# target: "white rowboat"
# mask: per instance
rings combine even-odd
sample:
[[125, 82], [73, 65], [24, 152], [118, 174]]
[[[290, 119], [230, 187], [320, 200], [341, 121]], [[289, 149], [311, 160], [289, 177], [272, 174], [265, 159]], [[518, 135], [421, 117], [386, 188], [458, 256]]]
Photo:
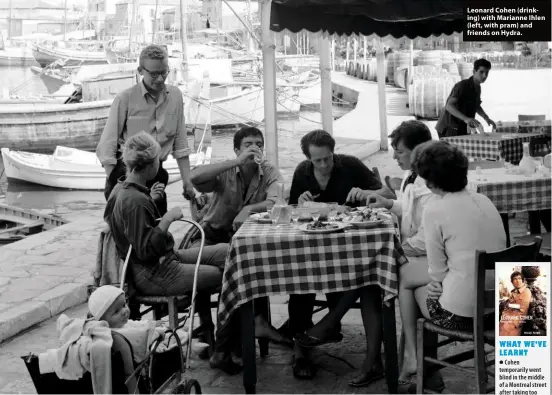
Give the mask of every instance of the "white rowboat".
[[[61, 146], [57, 146], [52, 155], [39, 154], [21, 151], [13, 151], [7, 148], [2, 148], [1, 152], [7, 178], [24, 181], [46, 186], [68, 189], [91, 190], [103, 190], [105, 186], [105, 172], [97, 158], [95, 153]], [[162, 164], [169, 175], [169, 184], [179, 181], [181, 177], [176, 159], [171, 156]], [[210, 163], [212, 148], [207, 147], [205, 152], [199, 152], [190, 155], [190, 167]]]

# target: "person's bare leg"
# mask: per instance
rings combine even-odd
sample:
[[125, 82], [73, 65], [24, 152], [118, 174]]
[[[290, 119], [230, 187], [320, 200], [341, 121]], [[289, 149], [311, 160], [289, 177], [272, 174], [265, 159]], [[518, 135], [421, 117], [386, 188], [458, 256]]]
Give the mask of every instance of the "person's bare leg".
[[384, 373], [383, 364], [381, 358], [382, 330], [383, 330], [381, 290], [379, 286], [368, 286], [361, 289], [361, 293], [360, 297], [361, 303], [361, 314], [365, 331], [366, 345], [366, 355], [363, 363], [360, 369], [360, 375], [350, 382], [352, 386], [368, 385], [372, 378], [376, 379], [381, 377]]
[[264, 317], [260, 315], [255, 315], [255, 336], [258, 338], [266, 338], [275, 342], [289, 345], [289, 346], [293, 345], [293, 341], [279, 333], [277, 329], [272, 326]]
[[408, 381], [412, 375], [416, 373], [416, 331], [417, 319], [419, 316], [419, 309], [414, 294], [414, 289], [424, 286], [430, 282], [427, 269], [427, 262], [414, 261], [401, 266], [400, 271], [400, 275], [399, 304], [405, 342], [403, 362], [399, 376], [399, 380]]
[[306, 331], [307, 335], [323, 340], [335, 333], [335, 329], [341, 321], [343, 317], [352, 307], [361, 294], [361, 290], [357, 289], [344, 292], [343, 295], [334, 309], [330, 310], [316, 325]]

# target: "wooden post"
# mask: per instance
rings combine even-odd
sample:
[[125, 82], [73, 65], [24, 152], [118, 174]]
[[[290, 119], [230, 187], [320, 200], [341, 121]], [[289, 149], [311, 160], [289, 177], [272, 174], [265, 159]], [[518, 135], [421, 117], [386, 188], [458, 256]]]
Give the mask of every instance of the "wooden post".
[[7, 38], [10, 39], [11, 37], [12, 19], [12, 0], [9, 1], [9, 6], [8, 23]]
[[328, 38], [320, 36], [319, 40], [320, 44], [320, 62], [321, 88], [321, 108], [323, 129], [331, 135], [333, 135], [333, 122], [332, 101], [331, 62], [330, 43]]
[[380, 128], [380, 149], [386, 151], [388, 150], [388, 137], [387, 122], [386, 99], [385, 72], [385, 57], [382, 40], [379, 38], [378, 42], [376, 59], [377, 57], [377, 72], [378, 92], [378, 96]]
[[367, 38], [365, 37], [363, 37], [363, 47], [364, 61], [364, 65], [366, 65], [368, 60], [367, 40]]
[[131, 56], [132, 52], [132, 46], [133, 30], [135, 6], [135, 1], [133, 0], [131, 6], [131, 11], [129, 25], [129, 53]]
[[353, 40], [353, 62], [356, 69], [357, 57], [357, 41], [356, 36]]
[[261, 0], [261, 19], [262, 41], [263, 65], [263, 83], [265, 122], [266, 156], [269, 161], [278, 168], [278, 155], [277, 124], [276, 91], [275, 44], [273, 32], [270, 29], [271, 0]]
[[410, 85], [412, 80], [413, 64], [414, 56], [413, 51], [414, 43], [413, 39], [410, 39], [410, 45], [409, 43], [410, 50], [410, 54], [409, 65], [408, 74], [406, 82], [406, 88], [408, 94], [410, 87]]
[[181, 51], [182, 61], [181, 65], [183, 81], [187, 81], [188, 73], [188, 69], [187, 46], [187, 36], [186, 13], [186, 5], [184, 0], [180, 0], [180, 12], [181, 34], [181, 47], [182, 45]]
[[335, 69], [336, 62], [335, 55], [335, 39], [332, 35], [331, 46], [331, 68], [333, 72]]

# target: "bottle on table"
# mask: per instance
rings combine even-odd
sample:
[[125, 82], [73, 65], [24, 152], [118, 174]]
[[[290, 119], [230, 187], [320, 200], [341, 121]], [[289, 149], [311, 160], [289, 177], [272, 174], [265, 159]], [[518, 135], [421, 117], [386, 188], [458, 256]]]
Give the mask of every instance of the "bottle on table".
[[534, 161], [530, 154], [529, 143], [530, 142], [524, 142], [523, 145], [523, 156], [519, 164], [520, 171], [525, 175], [528, 176], [532, 175], [535, 172], [536, 166]]
[[274, 206], [272, 210], [272, 219], [274, 223], [279, 224], [289, 224], [291, 220], [292, 209], [291, 206], [288, 206], [284, 198], [284, 183], [278, 183], [278, 196]]

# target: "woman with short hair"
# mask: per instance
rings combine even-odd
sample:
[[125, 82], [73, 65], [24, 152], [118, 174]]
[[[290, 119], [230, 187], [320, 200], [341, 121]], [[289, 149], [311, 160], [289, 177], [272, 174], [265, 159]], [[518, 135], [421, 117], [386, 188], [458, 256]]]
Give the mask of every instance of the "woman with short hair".
[[[157, 175], [159, 167], [160, 146], [153, 137], [143, 132], [130, 137], [126, 142], [122, 155], [126, 170], [126, 180], [118, 182], [108, 200], [104, 214], [105, 221], [109, 224], [118, 250], [121, 256], [126, 256], [129, 246], [132, 245], [128, 268], [128, 278], [139, 294], [149, 296], [169, 296], [191, 294], [193, 287], [195, 267], [200, 248], [194, 248], [178, 250], [174, 248], [175, 244], [173, 236], [168, 230], [171, 223], [183, 217], [180, 207], [174, 207], [159, 219], [160, 216], [146, 183]], [[197, 279], [197, 310], [203, 323], [207, 324], [206, 332], [213, 328], [210, 309], [210, 295], [216, 292], [220, 289], [228, 245], [223, 243], [204, 247]], [[217, 361], [217, 367], [231, 374], [239, 373], [240, 367], [232, 361], [229, 347], [224, 346], [224, 350], [218, 344], [213, 356]]]
[[[423, 179], [430, 190], [440, 197], [425, 208], [422, 221], [425, 232], [425, 245], [428, 262], [429, 285], [415, 289], [415, 298], [423, 316], [435, 324], [448, 329], [472, 331], [473, 325], [473, 317], [475, 301], [475, 250], [494, 251], [506, 249], [506, 235], [500, 215], [490, 199], [483, 195], [466, 189], [468, 181], [468, 159], [459, 148], [443, 141], [431, 141], [417, 146], [413, 153], [413, 170]], [[400, 377], [401, 382], [408, 382], [416, 372], [416, 323], [403, 322], [403, 327], [405, 334], [405, 355]], [[401, 310], [406, 307], [400, 304]]]

